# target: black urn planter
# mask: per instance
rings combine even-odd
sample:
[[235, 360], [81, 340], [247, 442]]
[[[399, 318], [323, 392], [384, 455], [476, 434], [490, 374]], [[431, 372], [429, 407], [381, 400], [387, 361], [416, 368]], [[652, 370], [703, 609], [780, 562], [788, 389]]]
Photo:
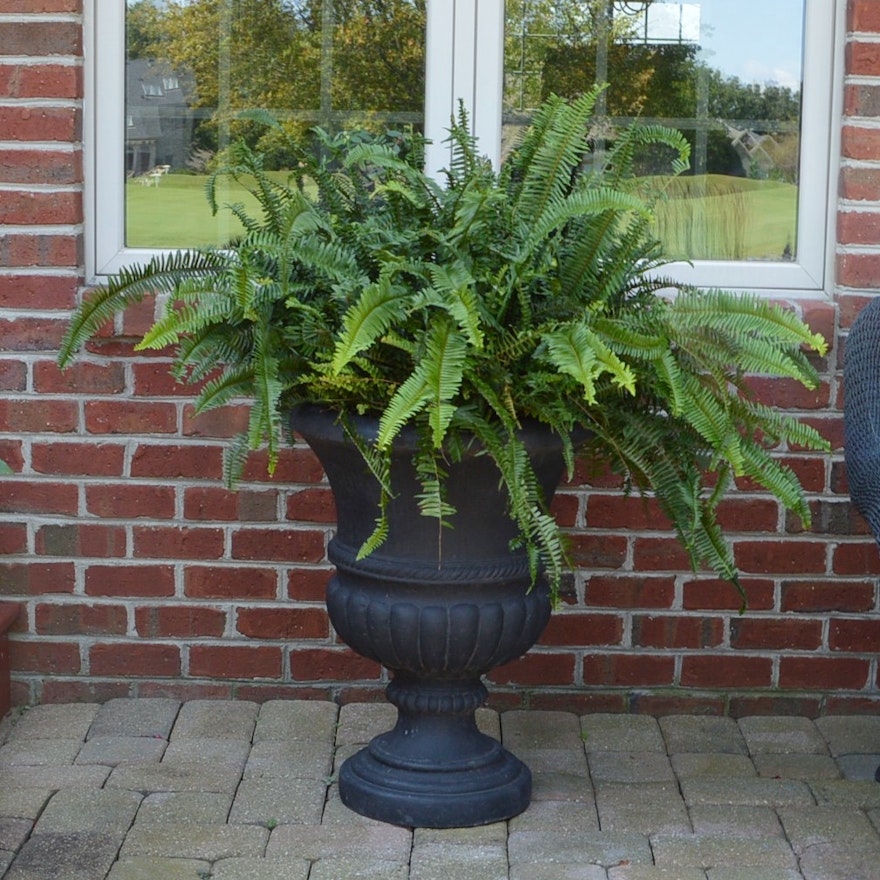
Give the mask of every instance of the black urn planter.
[[[397, 825], [435, 828], [476, 826], [509, 818], [525, 810], [532, 794], [529, 769], [494, 739], [478, 731], [474, 712], [488, 696], [481, 675], [524, 654], [540, 636], [550, 616], [548, 589], [542, 582], [532, 588], [526, 552], [509, 548], [517, 529], [506, 513], [506, 495], [499, 487], [499, 472], [489, 456], [475, 451], [449, 467], [448, 498], [456, 510], [451, 527], [440, 529], [437, 520], [420, 515], [415, 497], [421, 490], [412, 462], [416, 436], [404, 430], [394, 448], [390, 476], [395, 493], [388, 510], [389, 536], [375, 552], [358, 561], [356, 553], [375, 527], [380, 489], [355, 446], [345, 438], [333, 412], [305, 405], [293, 411], [291, 422], [321, 460], [335, 497], [339, 527], [327, 551], [337, 570], [327, 589], [327, 609], [336, 632], [353, 650], [384, 665], [393, 675], [386, 694], [399, 713], [396, 725], [342, 764], [338, 785], [343, 802], [358, 813]], [[537, 425], [523, 435], [546, 498], [551, 499], [564, 469], [560, 440]], [[350, 423], [367, 438], [376, 437], [377, 421], [353, 416]]]

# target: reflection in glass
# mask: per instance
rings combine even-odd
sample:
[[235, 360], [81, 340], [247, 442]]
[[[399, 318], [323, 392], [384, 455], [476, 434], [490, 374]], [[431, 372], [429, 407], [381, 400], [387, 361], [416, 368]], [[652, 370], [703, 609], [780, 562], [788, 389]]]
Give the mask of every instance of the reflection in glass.
[[[241, 116], [243, 111], [266, 109], [290, 136], [304, 137], [315, 124], [329, 131], [407, 127], [423, 132], [425, 80], [426, 0], [126, 0], [126, 245], [132, 247], [180, 247], [222, 243], [241, 230], [227, 211], [213, 218], [203, 193], [207, 175], [222, 162], [226, 146], [241, 137], [265, 155], [267, 168], [285, 180], [292, 160], [284, 134]], [[243, 199], [243, 193], [229, 189], [219, 200], [233, 202]]]
[[796, 255], [804, 0], [707, 0], [685, 3], [668, 0], [507, 0], [505, 42], [504, 141], [508, 144], [543, 99], [553, 92], [570, 97], [588, 90], [597, 81], [611, 84], [601, 98], [594, 133], [596, 150], [602, 151], [617, 127], [635, 120], [664, 123], [682, 131], [692, 143], [691, 173], [672, 181], [657, 174], [665, 166], [660, 156], [643, 156], [640, 173], [665, 192], [657, 207], [657, 232], [670, 254], [679, 258], [721, 260], [793, 260]]

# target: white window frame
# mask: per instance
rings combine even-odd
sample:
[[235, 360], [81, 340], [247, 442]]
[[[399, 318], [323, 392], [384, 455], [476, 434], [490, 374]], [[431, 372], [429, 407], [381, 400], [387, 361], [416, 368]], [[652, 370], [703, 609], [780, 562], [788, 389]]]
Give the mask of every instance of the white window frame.
[[[698, 286], [754, 290], [770, 296], [827, 297], [833, 285], [834, 228], [845, 27], [845, 0], [805, 0], [804, 70], [797, 259], [791, 262], [701, 261], [673, 264], [665, 274]], [[161, 251], [124, 247], [125, 128], [124, 35], [125, 0], [84, 0], [86, 91], [84, 130], [87, 279], [94, 281]], [[504, 0], [428, 0], [426, 130], [433, 143], [427, 154], [428, 168], [439, 171], [448, 159], [442, 140], [460, 98], [465, 102], [482, 149], [495, 161], [500, 154], [503, 59]]]

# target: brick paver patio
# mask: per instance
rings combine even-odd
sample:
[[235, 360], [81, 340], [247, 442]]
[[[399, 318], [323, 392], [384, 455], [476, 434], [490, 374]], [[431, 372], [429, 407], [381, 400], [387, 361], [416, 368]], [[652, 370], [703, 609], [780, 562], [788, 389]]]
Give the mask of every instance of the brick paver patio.
[[534, 773], [534, 802], [525, 813], [506, 823], [461, 830], [403, 829], [364, 819], [341, 805], [334, 781], [336, 763], [393, 721], [393, 709], [384, 705], [294, 701], [264, 703], [138, 699], [95, 704], [45, 705], [10, 714], [0, 725], [0, 876], [5, 880], [446, 880], [877, 880], [880, 874], [880, 785], [872, 780], [880, 758], [880, 717], [755, 717], [739, 719], [687, 716], [576, 715], [559, 712], [481, 712], [480, 724], [528, 762]]

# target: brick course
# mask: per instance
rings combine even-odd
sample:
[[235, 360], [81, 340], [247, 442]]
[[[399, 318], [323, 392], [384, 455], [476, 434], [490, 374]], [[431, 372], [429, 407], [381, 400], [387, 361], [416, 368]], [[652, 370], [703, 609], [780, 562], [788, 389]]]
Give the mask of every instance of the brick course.
[[[0, 183], [0, 456], [16, 468], [0, 493], [0, 599], [20, 602], [25, 608], [11, 637], [14, 697], [22, 702], [112, 698], [121, 695], [267, 698], [311, 696], [374, 700], [384, 684], [383, 670], [337, 643], [321, 601], [332, 571], [325, 554], [336, 511], [316, 458], [302, 443], [283, 451], [273, 479], [266, 474], [265, 454], [252, 456], [237, 494], [222, 487], [222, 443], [244, 425], [241, 406], [194, 416], [191, 391], [167, 376], [168, 353], [135, 352], [132, 339], [151, 322], [156, 304], [147, 302], [88, 348], [88, 356], [62, 374], [53, 361], [68, 313], [83, 292], [83, 74], [80, 0], [0, 0]], [[819, 365], [823, 382], [811, 392], [787, 382], [753, 381], [757, 396], [815, 425], [835, 446], [831, 458], [791, 449], [783, 455], [809, 492], [815, 521], [809, 531], [744, 482], [720, 513], [743, 571], [742, 593], [704, 572], [695, 574], [656, 505], [622, 494], [618, 477], [581, 468], [555, 501], [553, 511], [570, 536], [575, 571], [566, 585], [565, 603], [532, 653], [490, 675], [496, 705], [603, 711], [746, 713], [876, 711], [880, 702], [877, 653], [880, 642], [880, 555], [865, 525], [849, 506], [842, 452], [841, 365], [846, 333], [859, 310], [880, 287], [880, 2], [849, 0], [845, 52], [834, 295], [829, 301], [785, 300], [830, 340], [832, 351]]]

